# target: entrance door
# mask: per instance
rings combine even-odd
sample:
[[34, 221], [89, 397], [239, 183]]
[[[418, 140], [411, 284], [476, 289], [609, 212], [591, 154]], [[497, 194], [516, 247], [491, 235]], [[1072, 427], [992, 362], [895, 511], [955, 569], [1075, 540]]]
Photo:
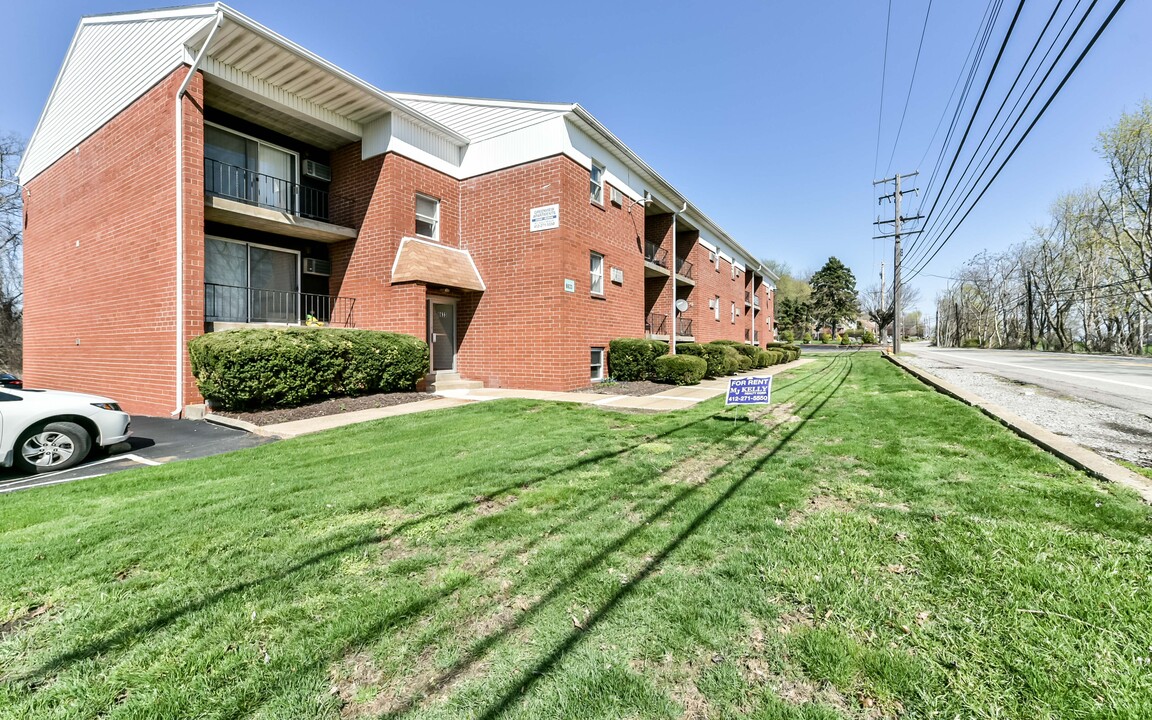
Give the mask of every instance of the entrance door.
[[431, 347], [432, 361], [432, 371], [450, 371], [455, 369], [456, 341], [456, 308], [454, 303], [429, 300], [429, 343]]

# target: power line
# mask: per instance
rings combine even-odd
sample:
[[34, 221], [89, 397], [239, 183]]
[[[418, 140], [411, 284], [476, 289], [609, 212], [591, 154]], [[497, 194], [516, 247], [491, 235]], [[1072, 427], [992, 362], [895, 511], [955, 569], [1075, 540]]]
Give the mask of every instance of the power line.
[[[927, 184], [924, 198], [932, 196], [933, 189], [940, 175], [940, 170], [963, 110], [992, 33], [1002, 7], [1002, 0], [994, 0], [985, 15], [982, 31], [978, 31], [978, 43], [976, 52], [967, 66], [967, 78], [953, 113], [948, 130], [942, 143]], [[915, 239], [909, 248], [913, 250], [916, 245]], [[923, 207], [925, 201], [922, 199], [918, 209]]]
[[892, 0], [889, 0], [888, 5], [884, 49], [882, 68], [881, 86], [879, 106], [879, 113], [877, 125], [877, 135], [874, 162], [873, 177], [875, 177], [878, 168], [878, 164], [883, 116], [883, 109], [885, 93], [887, 58], [891, 20]]
[[932, 0], [929, 0], [925, 15], [911, 77], [895, 139], [893, 145], [885, 175], [890, 172], [895, 153], [898, 146], [903, 126], [910, 101], [918, 68], [919, 61], [924, 42], [928, 22], [932, 6]]
[[[999, 166], [995, 173], [989, 180], [961, 218], [938, 244], [935, 249], [910, 272], [909, 280], [929, 264], [960, 227], [988, 190], [1061, 91], [1124, 4], [1126, 0], [1117, 0], [1115, 5], [1044, 104]], [[1096, 0], [1084, 15], [1062, 49], [1060, 55], [1046, 74], [1034, 94], [1038, 93], [1063, 54], [1077, 35], [1096, 3]]]
[[[953, 205], [953, 200], [959, 192], [974, 186], [979, 182], [980, 177], [973, 173], [970, 184], [965, 178], [969, 178], [969, 173], [977, 159], [980, 150], [988, 139], [997, 121], [1019, 83], [1050, 27], [1063, 1], [1059, 0], [1033, 45], [1020, 69], [988, 125], [980, 141], [973, 151], [963, 171], [949, 193], [941, 213], [932, 217], [929, 221], [923, 235], [919, 240], [919, 247], [910, 248], [909, 255], [909, 263], [913, 265], [919, 258], [915, 258], [915, 251], [920, 250], [921, 257], [928, 252], [924, 248], [931, 248], [934, 240], [933, 233], [937, 231], [941, 218], [951, 210], [950, 220], [955, 217], [958, 207]], [[1011, 110], [1005, 117], [992, 141], [979, 158], [979, 162], [983, 169], [982, 174], [993, 161], [988, 159], [996, 140], [1001, 138], [1003, 129], [1014, 114], [1017, 118], [1006, 135], [1010, 135], [1030, 105], [1032, 99], [1020, 113], [1016, 114], [1020, 102], [1048, 57], [1071, 20], [1080, 4], [1081, 0], [1077, 0], [1076, 4], [1053, 39], [1044, 55], [1018, 97]], [[1052, 64], [1052, 69], [1060, 61], [1061, 53]], [[1002, 141], [996, 152], [1002, 148], [1004, 141]], [[971, 189], [965, 198], [970, 197]], [[1043, 80], [1036, 91], [1043, 85]], [[941, 188], [941, 196], [945, 190]], [[947, 222], [942, 227], [947, 228]], [[991, 158], [995, 159], [995, 152]]]

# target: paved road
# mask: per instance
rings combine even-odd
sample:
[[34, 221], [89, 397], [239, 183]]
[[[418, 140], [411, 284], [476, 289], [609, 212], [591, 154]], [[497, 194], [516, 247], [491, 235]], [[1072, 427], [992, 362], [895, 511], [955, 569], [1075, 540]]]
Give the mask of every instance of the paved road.
[[62, 472], [27, 475], [13, 468], [0, 468], [0, 494], [35, 487], [40, 487], [96, 477], [122, 470], [220, 454], [270, 442], [269, 438], [253, 435], [243, 431], [199, 421], [133, 416], [132, 421], [133, 434], [129, 441], [113, 447], [111, 452], [94, 451], [82, 465]]
[[1123, 357], [1026, 351], [936, 348], [923, 343], [904, 343], [900, 350], [964, 369], [973, 369], [1019, 382], [1033, 384], [1073, 398], [1081, 398], [1152, 418], [1152, 358]]

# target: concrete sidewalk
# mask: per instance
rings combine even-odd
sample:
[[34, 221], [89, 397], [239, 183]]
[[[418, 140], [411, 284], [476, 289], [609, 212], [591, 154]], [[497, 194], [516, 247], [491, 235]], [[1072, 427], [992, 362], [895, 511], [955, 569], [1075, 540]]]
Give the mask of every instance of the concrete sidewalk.
[[1146, 502], [1152, 504], [1152, 481], [1066, 438], [1060, 436], [972, 393], [957, 387], [889, 353], [883, 353], [886, 358], [923, 382], [948, 395], [980, 410], [1021, 436], [1068, 463], [1096, 478], [1131, 488]]
[[[579, 403], [612, 409], [622, 409], [661, 412], [684, 409], [726, 393], [728, 385], [728, 378], [705, 380], [695, 386], [677, 386], [653, 395], [643, 396], [609, 395], [586, 392], [561, 392], [499, 388], [485, 388], [465, 390], [449, 390], [430, 396], [429, 400], [382, 408], [370, 409], [262, 426], [211, 414], [204, 416], [209, 421], [246, 430], [255, 434], [272, 437], [289, 438], [367, 421], [500, 399], [524, 399]], [[811, 363], [812, 359], [802, 358], [793, 362], [738, 374], [734, 377], [770, 376]]]

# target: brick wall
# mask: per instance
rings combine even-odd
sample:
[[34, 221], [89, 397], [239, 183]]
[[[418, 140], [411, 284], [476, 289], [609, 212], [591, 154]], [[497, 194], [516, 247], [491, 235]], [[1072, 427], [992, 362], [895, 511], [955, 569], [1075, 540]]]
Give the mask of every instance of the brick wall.
[[423, 285], [411, 283], [391, 285], [391, 272], [402, 237], [416, 237], [415, 205], [417, 192], [440, 200], [439, 241], [448, 246], [459, 247], [460, 188], [455, 179], [394, 153], [361, 160], [361, 146], [358, 141], [332, 153], [332, 195], [341, 199], [334, 205], [332, 222], [358, 229], [358, 239], [334, 243], [330, 248], [332, 267], [330, 290], [331, 294], [356, 298], [354, 323], [360, 328], [406, 333], [422, 338], [426, 335], [426, 293]]
[[[181, 67], [29, 183], [30, 199], [26, 206], [24, 364], [26, 385], [89, 392], [110, 396], [134, 414], [168, 415], [175, 407], [176, 348], [175, 343], [175, 240], [174, 97], [188, 69]], [[202, 330], [203, 233], [201, 83], [196, 77], [184, 102], [185, 181], [192, 190], [185, 198], [186, 257], [185, 282], [189, 293], [184, 320], [188, 338]], [[184, 351], [186, 403], [198, 401]]]
[[[485, 293], [466, 298], [459, 307], [461, 324], [468, 323], [460, 341], [459, 372], [488, 385], [544, 389], [572, 389], [589, 383], [589, 355], [591, 347], [606, 347], [612, 338], [644, 336], [643, 207], [625, 202], [621, 208], [609, 203], [610, 191], [606, 188], [603, 208], [589, 203], [588, 170], [566, 157], [556, 156], [462, 182], [463, 246], [470, 251], [488, 287]], [[531, 208], [554, 204], [560, 205], [560, 228], [530, 232], [529, 215]], [[590, 293], [590, 253], [594, 251], [604, 256], [604, 294], [600, 298]], [[623, 284], [610, 281], [612, 267], [623, 270]], [[574, 280], [575, 292], [565, 292], [564, 279]]]

